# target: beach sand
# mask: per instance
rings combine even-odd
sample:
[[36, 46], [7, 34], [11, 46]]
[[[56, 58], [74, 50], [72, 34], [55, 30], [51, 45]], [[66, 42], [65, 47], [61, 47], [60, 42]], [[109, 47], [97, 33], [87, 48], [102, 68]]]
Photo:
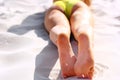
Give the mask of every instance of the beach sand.
[[[44, 20], [44, 14], [46, 10], [47, 9], [51, 6], [52, 2], [52, 0], [6, 0], [0, 0], [0, 80], [63, 80], [63, 79], [60, 73], [61, 73], [57, 49], [52, 43], [49, 39], [47, 32], [45, 31], [43, 22]], [[120, 10], [119, 6], [120, 4], [120, 0], [93, 0], [92, 5], [92, 9], [95, 20], [94, 35], [94, 49], [95, 67], [95, 71], [93, 80], [119, 80], [120, 72], [120, 41]], [[77, 44], [73, 39], [71, 42], [75, 52], [77, 49]], [[64, 80], [79, 80], [75, 77], [70, 77], [66, 79]]]

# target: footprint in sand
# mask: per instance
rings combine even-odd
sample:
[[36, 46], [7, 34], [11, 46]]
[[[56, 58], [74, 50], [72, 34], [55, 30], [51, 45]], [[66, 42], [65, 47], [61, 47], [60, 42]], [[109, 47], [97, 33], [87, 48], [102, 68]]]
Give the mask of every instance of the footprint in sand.
[[94, 77], [95, 79], [101, 77], [102, 77], [105, 72], [109, 67], [103, 64], [99, 63], [95, 63], [95, 68]]

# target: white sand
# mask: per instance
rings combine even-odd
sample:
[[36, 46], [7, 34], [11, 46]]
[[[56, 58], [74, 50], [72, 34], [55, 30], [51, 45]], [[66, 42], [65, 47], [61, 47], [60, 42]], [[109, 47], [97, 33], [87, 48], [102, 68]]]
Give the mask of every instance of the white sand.
[[[51, 5], [52, 1], [53, 0], [0, 0], [0, 80], [60, 80], [62, 79], [60, 75], [60, 69], [58, 56], [57, 49], [50, 41], [48, 37], [48, 34], [45, 32], [43, 23], [44, 17], [44, 11]], [[120, 72], [120, 52], [120, 20], [120, 0], [93, 0], [92, 6], [94, 15], [95, 17], [95, 30], [94, 28], [95, 36], [95, 46], [94, 50], [95, 64], [95, 73], [94, 80], [119, 80]], [[76, 45], [75, 41], [72, 41], [72, 45], [76, 50]], [[74, 77], [69, 77], [71, 78], [65, 79], [68, 80], [78, 80]]]

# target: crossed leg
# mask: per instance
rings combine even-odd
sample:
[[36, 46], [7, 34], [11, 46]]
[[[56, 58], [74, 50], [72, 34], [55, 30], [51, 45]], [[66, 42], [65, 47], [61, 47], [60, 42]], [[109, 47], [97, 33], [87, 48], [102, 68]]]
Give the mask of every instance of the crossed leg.
[[94, 67], [94, 61], [92, 53], [93, 53], [93, 43], [92, 45], [93, 41], [93, 18], [91, 13], [89, 9], [83, 2], [80, 2], [76, 4], [73, 9], [73, 14], [71, 16], [71, 20], [70, 18], [72, 32], [74, 36], [78, 43], [78, 51], [77, 60], [74, 66], [74, 70], [77, 76], [80, 77], [91, 78], [93, 77]]
[[70, 34], [71, 32], [69, 22], [65, 15], [64, 15], [60, 9], [57, 9], [59, 8], [55, 6], [51, 8], [46, 12], [45, 19], [45, 27], [49, 33], [50, 38], [53, 43], [57, 46], [59, 55], [60, 63], [61, 67], [61, 71], [64, 78], [65, 77], [74, 76], [75, 74], [74, 69], [74, 65], [76, 61], [76, 58], [72, 50], [72, 48], [70, 42]]

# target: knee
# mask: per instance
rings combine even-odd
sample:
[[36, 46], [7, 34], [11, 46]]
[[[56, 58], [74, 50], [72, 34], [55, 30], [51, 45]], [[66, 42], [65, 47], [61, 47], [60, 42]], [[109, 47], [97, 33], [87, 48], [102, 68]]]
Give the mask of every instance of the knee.
[[89, 25], [85, 26], [83, 26], [79, 28], [76, 29], [77, 37], [81, 35], [82, 34], [90, 36], [90, 37], [93, 36], [93, 28]]
[[54, 35], [58, 36], [62, 34], [64, 34], [68, 36], [69, 34], [70, 36], [70, 28], [68, 27], [60, 26], [56, 26], [52, 28], [50, 32], [50, 35]]
[[54, 42], [55, 45], [56, 43], [57, 39], [58, 41], [59, 36], [64, 35], [69, 38], [70, 38], [70, 29], [66, 27], [60, 26], [56, 26], [52, 28], [49, 34], [50, 39]]

